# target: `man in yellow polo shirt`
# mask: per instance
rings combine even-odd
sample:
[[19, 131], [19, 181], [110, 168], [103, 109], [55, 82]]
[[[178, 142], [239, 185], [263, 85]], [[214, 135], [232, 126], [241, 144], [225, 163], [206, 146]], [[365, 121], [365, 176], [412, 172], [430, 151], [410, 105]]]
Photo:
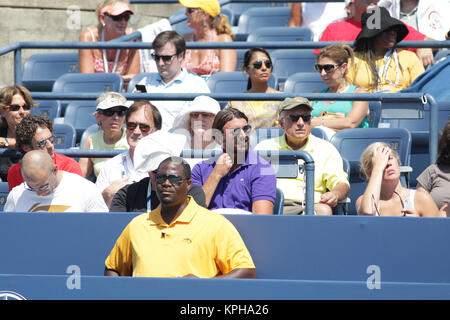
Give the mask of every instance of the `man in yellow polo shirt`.
[[157, 170], [156, 181], [157, 195], [160, 200], [160, 205], [151, 212], [139, 215], [131, 221], [123, 231], [105, 262], [105, 276], [174, 277], [193, 277], [210, 278], [214, 277], [231, 278], [256, 278], [256, 270], [252, 259], [243, 241], [235, 227], [223, 216], [208, 210], [200, 206], [187, 194], [192, 183], [190, 165], [180, 157], [170, 157], [162, 162]]
[[[349, 183], [346, 174], [343, 169], [343, 161], [337, 149], [330, 143], [311, 134], [311, 115], [312, 107], [310, 101], [305, 98], [299, 97], [297, 98], [286, 98], [280, 105], [278, 111], [279, 125], [285, 132], [282, 136], [262, 141], [256, 145], [255, 150], [301, 150], [307, 152], [313, 157], [315, 165], [314, 177], [315, 203], [314, 209], [316, 214], [321, 214], [328, 215], [332, 214], [332, 207], [336, 206], [339, 200], [345, 199], [349, 191]], [[277, 179], [277, 187], [283, 190], [285, 198], [284, 214], [301, 214], [304, 210], [305, 181], [303, 175], [299, 173], [297, 178], [283, 178]]]

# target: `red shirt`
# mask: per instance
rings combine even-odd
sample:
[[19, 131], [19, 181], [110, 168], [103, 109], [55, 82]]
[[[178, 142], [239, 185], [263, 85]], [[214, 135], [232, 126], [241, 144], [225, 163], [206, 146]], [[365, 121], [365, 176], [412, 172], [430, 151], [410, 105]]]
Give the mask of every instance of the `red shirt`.
[[[59, 170], [65, 171], [77, 174], [82, 176], [82, 172], [78, 162], [73, 159], [62, 154], [55, 153], [54, 154], [53, 161]], [[9, 168], [7, 179], [9, 187], [9, 192], [16, 186], [20, 185], [24, 180], [21, 174], [21, 161]]]
[[[322, 34], [322, 35], [319, 41], [355, 41], [358, 35], [362, 29], [361, 23], [351, 18], [344, 20], [340, 21], [329, 24]], [[409, 31], [407, 35], [403, 40], [406, 41], [421, 41], [425, 39], [425, 35], [419, 32], [415, 29], [406, 24], [405, 25]], [[321, 49], [314, 49], [313, 53], [317, 54]], [[408, 49], [408, 50], [416, 52], [417, 48]]]

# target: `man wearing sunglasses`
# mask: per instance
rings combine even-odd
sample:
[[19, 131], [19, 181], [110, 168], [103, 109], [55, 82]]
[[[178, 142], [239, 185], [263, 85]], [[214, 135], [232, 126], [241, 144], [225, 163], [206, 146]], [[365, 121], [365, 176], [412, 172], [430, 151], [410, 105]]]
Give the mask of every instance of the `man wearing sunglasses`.
[[198, 205], [187, 193], [192, 185], [190, 165], [180, 157], [170, 157], [162, 162], [157, 169], [156, 176], [156, 192], [161, 204], [157, 208], [148, 213], [141, 214], [132, 220], [123, 231], [105, 262], [105, 276], [175, 277], [224, 278], [256, 278], [256, 269], [249, 252], [235, 227], [222, 215], [210, 211]]
[[134, 152], [137, 144], [143, 137], [147, 136], [156, 131], [161, 129], [162, 119], [158, 109], [148, 101], [142, 100], [133, 103], [126, 111], [125, 117], [126, 131], [126, 139], [129, 146], [128, 150], [106, 161], [102, 167], [98, 175], [95, 183], [101, 191], [107, 205], [109, 206], [116, 192], [129, 183], [137, 182], [146, 177], [146, 173], [140, 173], [135, 170], [134, 161]]
[[[186, 47], [185, 41], [182, 36], [174, 31], [163, 31], [156, 37], [152, 43], [153, 52], [152, 56], [156, 63], [158, 73], [145, 77], [137, 85], [144, 85], [148, 93], [210, 93], [209, 88], [204, 80], [196, 74], [190, 73], [183, 67], [185, 55]], [[176, 116], [180, 113], [180, 111], [189, 105], [191, 101], [151, 101], [158, 109], [161, 113], [163, 120], [162, 129], [167, 130], [171, 129]]]
[[207, 205], [210, 210], [225, 208], [234, 209], [239, 209], [256, 214], [272, 214], [276, 193], [276, 178], [270, 164], [256, 154], [249, 146], [249, 136], [252, 128], [248, 124], [248, 119], [245, 114], [234, 108], [225, 108], [217, 113], [212, 126], [216, 141], [221, 145], [223, 150], [222, 154], [196, 164], [192, 171], [192, 182], [201, 185], [205, 193]]
[[[315, 197], [315, 214], [321, 214], [328, 215], [332, 214], [332, 207], [336, 206], [339, 200], [345, 199], [349, 191], [349, 183], [346, 174], [343, 170], [343, 162], [339, 153], [332, 144], [311, 134], [311, 115], [312, 107], [310, 101], [305, 98], [300, 97], [298, 98], [286, 98], [280, 105], [278, 111], [279, 120], [278, 118], [279, 125], [285, 132], [282, 136], [261, 141], [255, 148], [255, 150], [299, 150], [307, 152], [313, 157], [315, 166], [315, 179], [314, 183]], [[283, 191], [285, 199], [284, 214], [303, 214], [305, 205], [304, 200], [304, 195], [305, 183], [303, 174], [298, 173], [297, 178], [281, 178], [277, 179], [277, 186]], [[304, 161], [299, 159], [299, 163]]]
[[108, 212], [108, 209], [99, 191], [93, 183], [86, 179], [76, 174], [69, 172], [59, 170], [48, 153], [43, 150], [33, 150], [26, 153], [22, 160], [21, 172], [24, 179], [24, 182], [14, 188], [8, 195], [4, 211], [15, 212]]
[[[43, 150], [48, 153], [59, 170], [75, 173], [82, 176], [82, 172], [78, 162], [73, 159], [62, 154], [56, 153], [54, 144], [55, 140], [53, 125], [52, 121], [42, 116], [29, 115], [22, 120], [16, 128], [16, 138], [18, 149], [24, 153], [34, 150]], [[15, 187], [19, 185], [24, 181], [21, 172], [21, 163], [18, 163], [9, 169], [7, 178], [10, 192]]]
[[[134, 149], [134, 164], [136, 171], [145, 175], [146, 177], [137, 182], [126, 185], [116, 192], [109, 206], [110, 212], [149, 212], [157, 207], [160, 203], [156, 193], [156, 170], [161, 162], [167, 158], [180, 155], [186, 143], [186, 137], [183, 135], [171, 133], [161, 130], [159, 130], [141, 139]], [[205, 195], [201, 187], [193, 184], [189, 188], [188, 195], [192, 196], [196, 203], [206, 208]]]

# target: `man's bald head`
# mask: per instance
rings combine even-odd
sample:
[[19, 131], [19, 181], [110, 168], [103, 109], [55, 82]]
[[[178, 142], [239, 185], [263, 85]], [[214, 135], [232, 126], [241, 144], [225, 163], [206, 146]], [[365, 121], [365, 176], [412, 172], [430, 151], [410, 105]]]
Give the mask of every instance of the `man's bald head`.
[[49, 176], [54, 169], [54, 164], [52, 159], [50, 155], [46, 151], [42, 150], [33, 150], [25, 154], [22, 160], [21, 169], [22, 175], [25, 181], [36, 181]]

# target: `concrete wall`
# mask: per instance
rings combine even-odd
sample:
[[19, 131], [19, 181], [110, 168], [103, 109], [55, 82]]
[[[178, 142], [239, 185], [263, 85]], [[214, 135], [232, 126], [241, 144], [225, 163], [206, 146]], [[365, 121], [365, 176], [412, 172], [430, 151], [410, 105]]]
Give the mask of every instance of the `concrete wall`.
[[[98, 3], [103, 2], [98, 0], [63, 0], [59, 1], [41, 0], [0, 0], [0, 11], [1, 15], [0, 24], [0, 48], [19, 41], [77, 41], [82, 30], [97, 23], [95, 9]], [[129, 25], [137, 29], [171, 15], [176, 10], [182, 8], [180, 4], [132, 4], [131, 6], [135, 14], [131, 19]], [[13, 52], [0, 56], [0, 86], [10, 85], [14, 83], [13, 68]], [[27, 49], [22, 51], [22, 62], [32, 54], [47, 51], [43, 49]], [[64, 50], [55, 50], [60, 52]]]

